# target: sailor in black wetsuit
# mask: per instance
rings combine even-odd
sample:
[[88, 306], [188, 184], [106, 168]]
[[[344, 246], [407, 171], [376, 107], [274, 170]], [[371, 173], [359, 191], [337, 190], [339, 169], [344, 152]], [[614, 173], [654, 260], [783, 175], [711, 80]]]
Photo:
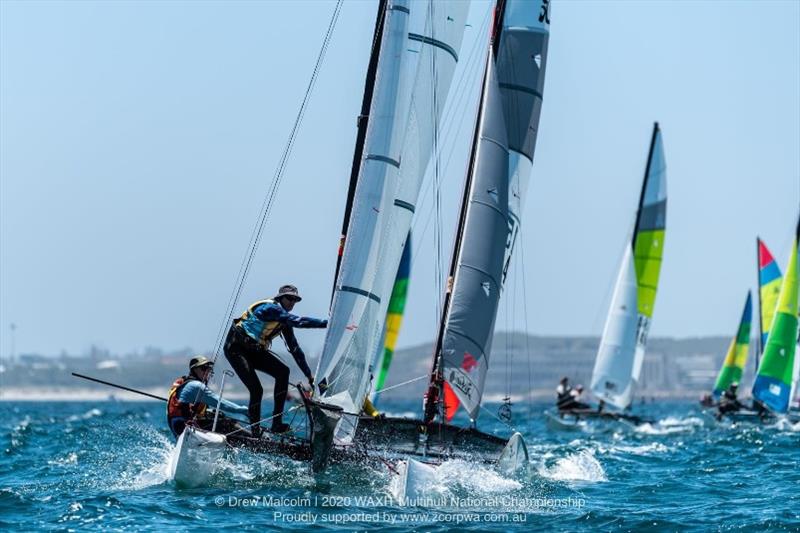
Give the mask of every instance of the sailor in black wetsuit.
[[289, 369], [270, 348], [274, 338], [282, 336], [296, 363], [308, 380], [309, 385], [313, 390], [314, 378], [293, 332], [293, 328], [327, 328], [327, 320], [299, 316], [289, 313], [301, 298], [295, 286], [285, 285], [280, 288], [278, 293], [274, 298], [255, 302], [230, 327], [224, 348], [225, 356], [250, 393], [249, 414], [253, 436], [260, 437], [261, 403], [263, 390], [256, 371], [265, 372], [275, 379], [272, 432], [278, 433], [286, 432], [290, 427], [281, 421], [288, 390]]
[[738, 387], [738, 383], [734, 382], [729, 387], [723, 394], [718, 405], [718, 419], [721, 419], [722, 416], [727, 413], [737, 412], [742, 409], [743, 405], [739, 401], [737, 397]]

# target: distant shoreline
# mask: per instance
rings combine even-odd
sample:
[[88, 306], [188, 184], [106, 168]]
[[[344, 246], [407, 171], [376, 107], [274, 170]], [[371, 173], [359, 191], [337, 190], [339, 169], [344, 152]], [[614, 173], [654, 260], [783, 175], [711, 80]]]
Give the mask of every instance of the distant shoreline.
[[[92, 401], [158, 402], [158, 400], [126, 391], [112, 389], [80, 388], [20, 387], [13, 387], [0, 389], [0, 402], [25, 402], [48, 401], [53, 402]], [[636, 398], [643, 397], [650, 403], [651, 399], [662, 400], [698, 400], [704, 391], [687, 391], [671, 391], [658, 393], [646, 391]], [[554, 391], [537, 389], [526, 396], [520, 395], [512, 395], [511, 401], [515, 403], [523, 402], [528, 400], [543, 401], [554, 398]], [[248, 397], [247, 393], [237, 391], [224, 397], [240, 403], [247, 401]], [[145, 392], [166, 398], [168, 390], [161, 387], [141, 389]], [[505, 397], [500, 394], [487, 394], [483, 399], [488, 403], [501, 403]], [[264, 393], [264, 400], [271, 400], [272, 391], [267, 389]]]

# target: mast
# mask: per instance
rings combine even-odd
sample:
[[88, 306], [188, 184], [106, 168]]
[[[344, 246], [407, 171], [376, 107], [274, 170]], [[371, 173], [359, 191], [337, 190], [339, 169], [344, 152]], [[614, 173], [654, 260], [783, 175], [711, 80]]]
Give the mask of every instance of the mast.
[[378, 8], [370, 58], [366, 75], [361, 110], [357, 120], [357, 134], [345, 207], [334, 275], [331, 298], [332, 303], [341, 265], [345, 242], [353, 205], [369, 120], [369, 113], [372, 103], [377, 69], [379, 61], [384, 24], [387, 0], [380, 0]]
[[640, 228], [643, 206], [650, 173], [654, 150], [659, 129], [659, 125], [657, 121], [654, 124], [647, 160], [643, 182], [641, 190], [632, 240], [632, 246], [635, 250], [636, 237], [639, 232]]
[[483, 102], [485, 90], [486, 74], [485, 68], [480, 99], [481, 104], [477, 112], [470, 155], [460, 208], [458, 223], [454, 240], [453, 251], [445, 289], [445, 295], [434, 350], [433, 361], [428, 391], [424, 408], [424, 420], [426, 424], [432, 422], [437, 412], [437, 407], [443, 400], [443, 378], [441, 374], [441, 364], [442, 346], [447, 318], [449, 313], [452, 291], [462, 243], [474, 173], [474, 167], [480, 131], [480, 125], [483, 112]]

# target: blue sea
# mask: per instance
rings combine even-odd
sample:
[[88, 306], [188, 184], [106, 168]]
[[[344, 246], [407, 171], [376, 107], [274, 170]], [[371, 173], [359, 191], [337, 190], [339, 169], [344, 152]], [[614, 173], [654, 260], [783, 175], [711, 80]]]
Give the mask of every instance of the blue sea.
[[[442, 531], [507, 531], [511, 530], [570, 531], [584, 528], [611, 531], [800, 531], [800, 429], [784, 422], [769, 426], [718, 424], [703, 415], [694, 404], [683, 402], [644, 405], [640, 410], [658, 422], [637, 427], [616, 424], [586, 427], [574, 432], [549, 430], [541, 413], [548, 405], [521, 406], [512, 419], [527, 439], [531, 460], [524, 472], [508, 477], [486, 466], [460, 461], [445, 462], [431, 482], [429, 501], [404, 506], [390, 497], [396, 477], [388, 468], [375, 469], [360, 465], [334, 466], [322, 476], [313, 476], [305, 463], [238, 450], [230, 452], [207, 487], [188, 490], [175, 487], [168, 479], [167, 466], [174, 442], [165, 426], [163, 402], [70, 402], [52, 403], [4, 402], [2, 408], [3, 453], [0, 468], [0, 530], [204, 530], [214, 528], [305, 531], [314, 526], [329, 530]], [[487, 415], [480, 422], [483, 430], [508, 433], [499, 421]], [[413, 413], [418, 403], [383, 405], [393, 414]]]

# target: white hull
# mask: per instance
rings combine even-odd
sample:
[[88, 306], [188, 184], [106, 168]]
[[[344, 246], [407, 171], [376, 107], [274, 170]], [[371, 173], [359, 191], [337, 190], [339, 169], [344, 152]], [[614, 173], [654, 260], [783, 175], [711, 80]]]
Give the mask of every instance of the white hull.
[[213, 474], [218, 461], [222, 456], [225, 450], [227, 442], [224, 435], [191, 427], [187, 427], [179, 437], [170, 461], [170, 478], [179, 486], [190, 488], [198, 487], [206, 483]]
[[[430, 487], [434, 486], [436, 482], [436, 472], [438, 465], [427, 464], [410, 458], [397, 462], [399, 479], [392, 492], [395, 499], [401, 501], [429, 496], [428, 492]], [[506, 474], [512, 474], [523, 468], [529, 461], [529, 456], [526, 444], [521, 434], [517, 432], [511, 436], [496, 463], [499, 470]]]

